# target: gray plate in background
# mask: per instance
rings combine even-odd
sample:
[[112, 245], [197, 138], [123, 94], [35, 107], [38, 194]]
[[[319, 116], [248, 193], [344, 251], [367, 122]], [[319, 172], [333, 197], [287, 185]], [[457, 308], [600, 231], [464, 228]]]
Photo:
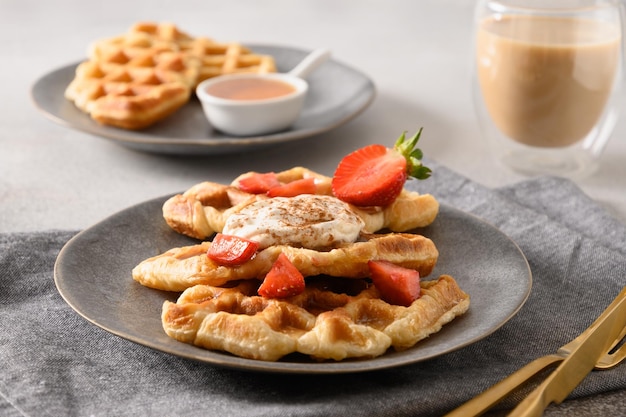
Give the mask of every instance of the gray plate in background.
[[[328, 60], [308, 77], [310, 86], [301, 115], [290, 130], [278, 133], [252, 137], [239, 137], [229, 136], [213, 129], [204, 115], [200, 104], [194, 94], [188, 103], [172, 115], [150, 127], [139, 131], [126, 130], [98, 124], [64, 97], [64, 91], [73, 78], [77, 64], [69, 65], [48, 73], [35, 82], [30, 93], [36, 107], [52, 120], [75, 129], [116, 141], [122, 145], [146, 152], [173, 154], [221, 154], [248, 151], [316, 135], [333, 129], [349, 121], [365, 110], [375, 97], [375, 86], [369, 78], [360, 72], [334, 60]], [[256, 45], [247, 45], [256, 52], [273, 55], [279, 72], [287, 72], [303, 59], [310, 51], [287, 47]]]

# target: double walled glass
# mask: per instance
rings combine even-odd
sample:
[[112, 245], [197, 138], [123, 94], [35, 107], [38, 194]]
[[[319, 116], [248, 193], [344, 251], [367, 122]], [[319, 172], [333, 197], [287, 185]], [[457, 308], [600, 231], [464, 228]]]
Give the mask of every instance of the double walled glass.
[[623, 59], [622, 39], [623, 31], [622, 8], [619, 1], [603, 0], [484, 0], [477, 6], [475, 18], [475, 57], [474, 96], [478, 116], [485, 135], [490, 140], [495, 156], [508, 167], [525, 174], [547, 174], [574, 177], [588, 175], [595, 169], [597, 161], [611, 135], [616, 122], [622, 93]]

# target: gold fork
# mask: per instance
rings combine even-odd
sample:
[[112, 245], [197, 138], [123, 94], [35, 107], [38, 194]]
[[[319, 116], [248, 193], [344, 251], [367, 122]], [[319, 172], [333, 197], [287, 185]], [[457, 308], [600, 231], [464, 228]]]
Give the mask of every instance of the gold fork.
[[618, 343], [626, 337], [626, 327], [625, 327], [616, 341], [612, 345], [610, 350], [599, 359], [594, 368], [596, 370], [606, 370], [614, 367], [624, 360], [626, 357], [626, 342], [618, 349], [613, 352], [611, 352], [615, 347]]
[[[609, 312], [609, 307], [603, 314], [584, 332], [569, 343], [558, 349], [557, 353], [538, 358], [482, 393], [446, 415], [445, 417], [468, 417], [481, 415], [525, 383], [532, 377], [551, 366], [564, 361], [583, 344], [587, 341], [598, 323], [606, 319]], [[616, 366], [626, 358], [626, 343], [614, 351], [616, 347], [626, 335], [626, 327], [622, 318], [621, 325], [621, 332], [609, 345], [604, 354], [600, 355], [593, 368], [599, 370], [605, 370]], [[615, 307], [612, 312], [613, 317], [620, 316], [626, 312], [626, 286], [611, 305]]]

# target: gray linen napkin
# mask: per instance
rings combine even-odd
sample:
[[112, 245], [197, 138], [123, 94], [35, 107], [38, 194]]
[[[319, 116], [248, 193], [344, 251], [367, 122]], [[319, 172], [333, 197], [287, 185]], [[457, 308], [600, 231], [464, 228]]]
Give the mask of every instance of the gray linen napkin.
[[[555, 178], [534, 179], [496, 190], [484, 188], [434, 163], [435, 175], [428, 181], [408, 185], [437, 196], [440, 201], [480, 216], [514, 239], [528, 258], [533, 274], [533, 291], [528, 301], [516, 316], [492, 335], [464, 349], [419, 364], [369, 373], [349, 375], [283, 375], [254, 373], [215, 367], [165, 354], [111, 335], [81, 318], [61, 299], [53, 284], [53, 264], [60, 248], [76, 233], [72, 231], [0, 234], [0, 311], [4, 330], [0, 334], [0, 416], [170, 416], [187, 415], [246, 416], [323, 416], [366, 415], [391, 416], [441, 415], [474, 396], [534, 358], [550, 353], [585, 329], [626, 284], [626, 227], [589, 199], [572, 182]], [[626, 388], [626, 366], [590, 374], [572, 394], [572, 398]]]

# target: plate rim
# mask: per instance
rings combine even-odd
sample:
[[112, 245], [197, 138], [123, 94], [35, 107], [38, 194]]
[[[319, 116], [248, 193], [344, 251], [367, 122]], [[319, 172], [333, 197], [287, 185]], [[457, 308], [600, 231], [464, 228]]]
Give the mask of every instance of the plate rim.
[[[335, 374], [360, 373], [400, 367], [426, 361], [462, 349], [487, 337], [499, 329], [516, 315], [525, 304], [531, 293], [533, 277], [531, 269], [527, 259], [515, 241], [492, 224], [474, 214], [466, 212], [446, 204], [440, 203], [440, 211], [448, 211], [468, 217], [490, 229], [512, 244], [526, 267], [526, 289], [519, 301], [497, 325], [491, 327], [486, 331], [455, 345], [429, 355], [411, 359], [391, 357], [387, 354], [369, 359], [346, 360], [335, 362], [272, 362], [243, 358], [223, 352], [213, 351], [176, 341], [197, 354], [177, 351], [173, 349], [166, 349], [148, 341], [139, 334], [135, 335], [104, 325], [83, 311], [73, 303], [71, 298], [62, 289], [62, 264], [73, 247], [99, 227], [145, 205], [161, 203], [175, 194], [169, 194], [132, 205], [109, 216], [76, 234], [65, 243], [59, 252], [54, 264], [53, 278], [57, 291], [74, 312], [93, 325], [114, 335], [132, 342], [161, 352], [207, 364], [226, 368], [258, 372], [288, 374]], [[442, 330], [454, 323], [463, 320], [463, 315], [444, 326]], [[128, 280], [132, 280], [129, 270]]]
[[[141, 136], [135, 134], [142, 131], [129, 131], [108, 126], [102, 126], [90, 119], [88, 126], [79, 125], [49, 109], [41, 98], [46, 80], [60, 73], [73, 72], [77, 66], [87, 58], [79, 60], [48, 71], [38, 77], [32, 84], [30, 88], [30, 98], [35, 108], [51, 121], [74, 130], [107, 139], [124, 146], [138, 147], [151, 152], [173, 154], [180, 152], [168, 151], [167, 147], [194, 147], [208, 152], [215, 151], [226, 153], [238, 152], [254, 146], [269, 146], [306, 138], [333, 130], [349, 122], [364, 112], [373, 102], [377, 95], [377, 89], [374, 81], [363, 72], [331, 57], [329, 62], [339, 66], [345, 70], [358, 75], [364, 80], [366, 86], [364, 100], [352, 111], [340, 119], [336, 120], [329, 124], [256, 136], [239, 137], [227, 135], [212, 137], [177, 138], [168, 136], [150, 135]], [[311, 52], [309, 50], [292, 46], [256, 43], [246, 43], [247, 47], [261, 49], [265, 48], [304, 54]], [[153, 145], [153, 149], [146, 148]], [[190, 106], [189, 102], [184, 106]]]

